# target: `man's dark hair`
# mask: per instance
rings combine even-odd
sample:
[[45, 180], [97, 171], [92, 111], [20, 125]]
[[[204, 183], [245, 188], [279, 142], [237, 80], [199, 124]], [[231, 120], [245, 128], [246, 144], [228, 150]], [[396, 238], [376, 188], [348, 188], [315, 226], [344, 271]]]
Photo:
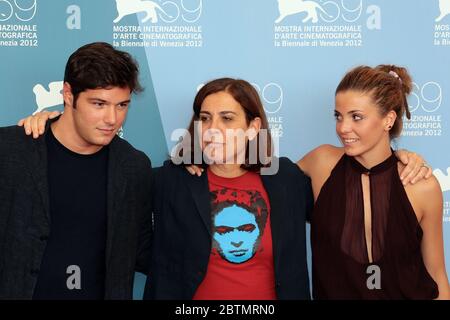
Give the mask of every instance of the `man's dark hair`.
[[74, 98], [74, 106], [79, 93], [89, 89], [105, 88], [114, 87], [129, 88], [131, 92], [137, 93], [143, 90], [138, 79], [139, 70], [138, 63], [126, 52], [118, 50], [109, 44], [102, 42], [95, 42], [83, 46], [78, 49], [69, 57], [65, 70], [64, 81], [70, 84]]

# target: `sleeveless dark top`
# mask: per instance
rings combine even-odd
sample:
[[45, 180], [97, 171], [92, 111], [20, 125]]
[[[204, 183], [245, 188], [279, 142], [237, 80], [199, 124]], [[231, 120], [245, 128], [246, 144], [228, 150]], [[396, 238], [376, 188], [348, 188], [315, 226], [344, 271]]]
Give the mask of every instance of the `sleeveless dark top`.
[[[427, 271], [422, 258], [421, 250], [422, 230], [400, 179], [397, 169], [397, 159], [394, 153], [387, 159], [369, 170], [352, 157], [345, 155], [340, 159], [322, 188], [315, 205], [311, 223], [313, 294], [314, 299], [432, 299], [438, 297], [438, 287]], [[372, 263], [369, 263], [365, 232], [363, 191], [361, 177], [364, 173], [369, 175], [372, 219]], [[375, 289], [373, 284], [377, 283], [374, 277], [378, 277], [378, 284]]]

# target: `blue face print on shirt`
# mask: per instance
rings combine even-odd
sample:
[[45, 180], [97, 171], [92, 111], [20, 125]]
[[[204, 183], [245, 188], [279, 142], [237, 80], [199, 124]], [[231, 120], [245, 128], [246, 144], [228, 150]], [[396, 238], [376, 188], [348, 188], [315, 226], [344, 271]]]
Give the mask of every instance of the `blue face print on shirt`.
[[234, 205], [233, 206], [224, 208], [222, 211], [218, 212], [214, 219], [214, 240], [217, 242], [220, 255], [228, 261], [234, 263], [242, 263], [250, 259], [256, 251], [256, 244], [261, 232], [256, 221], [255, 215], [240, 206]]

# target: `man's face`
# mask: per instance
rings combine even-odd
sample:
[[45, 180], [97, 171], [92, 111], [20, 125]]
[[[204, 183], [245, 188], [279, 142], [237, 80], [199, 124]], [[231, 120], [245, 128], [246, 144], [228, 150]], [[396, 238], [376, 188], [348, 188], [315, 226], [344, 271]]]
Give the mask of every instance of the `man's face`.
[[217, 242], [220, 255], [228, 261], [234, 263], [242, 263], [252, 258], [257, 248], [256, 249], [257, 240], [261, 233], [255, 218], [255, 215], [241, 207], [234, 205], [224, 209], [215, 216], [214, 223], [214, 240]]
[[64, 85], [65, 96], [66, 112], [69, 111], [72, 117], [75, 133], [74, 138], [78, 145], [87, 149], [92, 147], [93, 149], [108, 145], [122, 125], [126, 117], [130, 100], [131, 93], [129, 88], [116, 87], [96, 89], [90, 89], [80, 92], [74, 106], [73, 94], [67, 92], [66, 84]]

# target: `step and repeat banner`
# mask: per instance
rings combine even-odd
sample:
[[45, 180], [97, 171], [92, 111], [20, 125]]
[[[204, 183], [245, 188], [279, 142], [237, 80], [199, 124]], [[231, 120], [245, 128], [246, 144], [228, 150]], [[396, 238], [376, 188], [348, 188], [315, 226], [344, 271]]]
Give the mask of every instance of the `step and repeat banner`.
[[[19, 119], [36, 111], [62, 109], [61, 89], [65, 64], [70, 54], [80, 46], [93, 41], [104, 41], [129, 52], [139, 61], [145, 91], [134, 98], [127, 120], [119, 134], [150, 156], [155, 166], [162, 163], [176, 142], [172, 134], [174, 130], [187, 127], [192, 111], [192, 102], [198, 88], [208, 80], [224, 76], [247, 79], [261, 94], [273, 134], [279, 139], [279, 154], [297, 160], [310, 150], [323, 143], [339, 144], [334, 131], [334, 89], [347, 70], [357, 65], [397, 64], [408, 67], [414, 81], [414, 91], [409, 99], [412, 118], [405, 121], [403, 135], [395, 141], [395, 146], [415, 151], [423, 155], [432, 166], [444, 193], [444, 230], [447, 268], [450, 273], [450, 0], [220, 0], [0, 0], [0, 126], [14, 125]], [[141, 297], [144, 278], [137, 276], [135, 298]]]

